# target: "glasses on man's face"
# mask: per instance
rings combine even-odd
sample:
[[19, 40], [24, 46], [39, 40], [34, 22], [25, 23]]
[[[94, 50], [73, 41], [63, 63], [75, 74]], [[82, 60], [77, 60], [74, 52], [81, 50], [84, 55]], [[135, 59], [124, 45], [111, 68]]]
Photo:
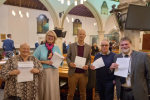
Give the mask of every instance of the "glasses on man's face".
[[51, 38], [55, 37], [51, 35], [46, 35], [49, 37], [53, 37]]
[[108, 45], [107, 45], [101, 45], [101, 47], [105, 47], [103, 46], [108, 47]]

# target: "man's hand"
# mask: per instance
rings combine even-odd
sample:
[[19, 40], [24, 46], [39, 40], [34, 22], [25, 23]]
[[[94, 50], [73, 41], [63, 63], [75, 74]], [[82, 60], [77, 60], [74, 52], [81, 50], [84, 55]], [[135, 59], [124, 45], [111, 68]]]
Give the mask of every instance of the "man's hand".
[[86, 65], [84, 66], [83, 67], [84, 70], [88, 70], [88, 65]]
[[16, 75], [20, 74], [20, 71], [18, 70], [12, 70], [14, 71], [10, 71], [9, 74], [10, 75]]
[[75, 69], [76, 65], [72, 62], [70, 63], [70, 67], [74, 67]]
[[95, 66], [91, 65], [91, 70], [95, 70]]
[[33, 68], [30, 72], [34, 74], [41, 72], [36, 68]]
[[110, 70], [112, 70], [116, 68], [118, 68], [119, 65], [116, 63], [112, 63], [111, 67], [110, 65]]

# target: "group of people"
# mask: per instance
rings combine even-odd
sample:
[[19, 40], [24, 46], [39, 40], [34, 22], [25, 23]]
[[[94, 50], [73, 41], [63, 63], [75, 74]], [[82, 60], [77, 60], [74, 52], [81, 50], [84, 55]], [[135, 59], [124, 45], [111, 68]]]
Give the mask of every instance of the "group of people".
[[[69, 89], [68, 91], [67, 100], [73, 100], [75, 91], [78, 84], [79, 87], [80, 95], [80, 100], [86, 100], [86, 88], [88, 81], [88, 74], [89, 76], [88, 70], [96, 70], [96, 83], [98, 92], [101, 100], [113, 100], [114, 96], [114, 85], [116, 85], [117, 95], [118, 100], [148, 100], [149, 85], [150, 79], [150, 59], [147, 53], [141, 52], [136, 51], [132, 49], [132, 41], [127, 37], [122, 38], [120, 41], [120, 45], [121, 53], [117, 55], [109, 50], [110, 45], [108, 40], [104, 39], [100, 44], [101, 48], [101, 52], [98, 52], [95, 56], [94, 61], [102, 57], [105, 66], [97, 69], [95, 69], [95, 66], [91, 65], [91, 46], [85, 43], [84, 40], [86, 36], [85, 30], [81, 29], [77, 33], [78, 42], [70, 44], [69, 47], [66, 59], [69, 67], [68, 72], [68, 83]], [[62, 55], [59, 47], [55, 45], [55, 40], [56, 42], [57, 37], [54, 31], [48, 31], [43, 42], [44, 44], [40, 45], [34, 52], [33, 56], [29, 56], [30, 49], [29, 45], [25, 43], [21, 45], [19, 50], [21, 54], [10, 58], [2, 68], [0, 72], [0, 78], [6, 81], [4, 93], [4, 97], [5, 99], [11, 96], [16, 96], [21, 97], [21, 100], [60, 100], [59, 83], [59, 74], [58, 69], [54, 66], [51, 60], [54, 52], [56, 52]], [[18, 69], [18, 62], [22, 62], [25, 61], [33, 61], [34, 66], [31, 72], [34, 76], [33, 81], [25, 82], [20, 82], [22, 83], [17, 82], [17, 75], [21, 73]], [[114, 70], [120, 66], [116, 62], [117, 58], [130, 58], [128, 69], [128, 77], [126, 78], [114, 75]], [[86, 62], [82, 69], [77, 67], [75, 63], [76, 56], [86, 58]], [[59, 65], [62, 66], [63, 62]]]

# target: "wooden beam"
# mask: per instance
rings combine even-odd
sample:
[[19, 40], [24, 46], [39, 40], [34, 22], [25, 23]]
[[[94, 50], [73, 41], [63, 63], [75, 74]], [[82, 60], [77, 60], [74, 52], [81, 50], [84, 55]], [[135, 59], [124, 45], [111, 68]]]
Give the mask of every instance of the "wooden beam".
[[30, 0], [29, 1], [28, 6], [28, 8], [30, 4]]
[[34, 8], [33, 5], [34, 5], [34, 1], [33, 0], [32, 7], [30, 8]]
[[35, 6], [35, 10], [38, 5], [38, 1]]
[[42, 10], [46, 7], [42, 4], [43, 6]]

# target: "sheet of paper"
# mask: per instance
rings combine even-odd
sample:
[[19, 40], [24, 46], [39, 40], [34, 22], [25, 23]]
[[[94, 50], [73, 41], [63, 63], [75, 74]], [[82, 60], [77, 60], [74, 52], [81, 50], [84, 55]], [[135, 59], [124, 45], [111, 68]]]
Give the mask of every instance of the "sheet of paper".
[[0, 65], [4, 65], [6, 62], [7, 61], [0, 61]]
[[94, 68], [97, 69], [105, 66], [104, 62], [102, 58], [102, 57], [94, 61], [92, 65], [96, 67]]
[[51, 59], [51, 61], [54, 63], [52, 65], [57, 68], [59, 68], [60, 65], [64, 58], [64, 57], [56, 52], [54, 52], [54, 54]]
[[77, 68], [81, 68], [82, 70], [83, 66], [85, 66], [86, 60], [87, 59], [82, 57], [76, 56], [75, 61], [76, 62], [74, 62]]
[[128, 73], [128, 70], [130, 58], [117, 58], [116, 64], [117, 63], [119, 65], [118, 68], [115, 69], [114, 75], [123, 77], [127, 77]]
[[18, 69], [20, 72], [20, 74], [18, 76], [18, 82], [22, 82], [33, 81], [33, 73], [30, 72], [34, 65], [33, 66], [33, 61], [28, 61], [24, 62], [18, 62]]

